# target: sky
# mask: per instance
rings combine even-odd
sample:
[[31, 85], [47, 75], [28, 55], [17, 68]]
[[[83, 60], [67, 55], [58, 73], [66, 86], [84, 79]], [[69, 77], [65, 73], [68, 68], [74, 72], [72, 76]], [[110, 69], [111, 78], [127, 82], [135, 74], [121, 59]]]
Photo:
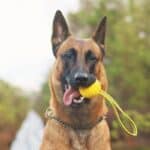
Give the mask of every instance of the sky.
[[52, 26], [52, 21], [56, 10], [60, 9], [63, 13], [66, 18], [67, 13], [71, 11], [76, 11], [78, 8], [78, 0], [18, 0], [0, 0], [0, 79], [5, 80], [10, 83], [27, 91], [36, 91], [40, 90], [42, 84], [46, 79], [48, 75], [49, 69], [52, 65], [54, 61], [54, 58], [52, 53], [50, 40], [52, 31], [51, 32]]

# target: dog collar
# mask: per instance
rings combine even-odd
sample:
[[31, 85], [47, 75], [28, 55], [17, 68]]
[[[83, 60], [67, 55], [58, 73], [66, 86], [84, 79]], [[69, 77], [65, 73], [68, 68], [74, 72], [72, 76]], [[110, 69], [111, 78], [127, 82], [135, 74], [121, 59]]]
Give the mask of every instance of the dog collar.
[[66, 128], [70, 128], [76, 130], [87, 130], [91, 129], [95, 126], [102, 121], [106, 119], [106, 116], [105, 115], [100, 117], [97, 121], [93, 123], [87, 124], [84, 126], [79, 125], [81, 126], [75, 126], [63, 121], [55, 116], [54, 115], [52, 110], [50, 109], [52, 108], [47, 108], [45, 115], [47, 119], [54, 120], [60, 124], [64, 127]]

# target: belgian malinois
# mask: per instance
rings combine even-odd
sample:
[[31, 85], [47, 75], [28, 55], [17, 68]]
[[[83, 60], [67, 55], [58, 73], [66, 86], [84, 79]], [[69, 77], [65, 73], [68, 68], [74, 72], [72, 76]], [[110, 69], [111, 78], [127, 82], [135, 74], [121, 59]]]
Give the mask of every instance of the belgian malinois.
[[107, 79], [103, 63], [103, 60], [105, 52], [105, 45], [104, 45], [106, 29], [106, 17], [103, 18], [98, 27], [96, 31], [91, 38], [87, 39], [78, 39], [73, 36], [70, 32], [67, 25], [65, 19], [60, 11], [58, 10], [55, 15], [53, 23], [52, 45], [53, 53], [56, 59], [53, 68], [52, 72], [50, 76], [50, 88], [51, 96], [50, 105], [47, 114], [48, 120], [44, 131], [44, 135], [41, 147], [41, 150], [111, 150], [110, 141], [110, 135], [108, 126], [106, 121], [104, 117], [107, 112], [107, 108], [104, 100], [102, 96], [96, 96], [90, 100], [81, 96], [78, 89], [80, 87], [86, 87], [90, 85], [97, 79], [101, 81], [103, 90], [107, 90]]

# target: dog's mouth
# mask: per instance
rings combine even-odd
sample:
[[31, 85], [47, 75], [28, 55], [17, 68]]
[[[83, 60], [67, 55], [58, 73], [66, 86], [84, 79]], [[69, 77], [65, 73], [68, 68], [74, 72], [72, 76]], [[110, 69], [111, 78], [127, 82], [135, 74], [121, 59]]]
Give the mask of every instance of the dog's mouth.
[[69, 85], [65, 85], [65, 89], [63, 97], [63, 102], [65, 106], [74, 106], [72, 107], [80, 106], [87, 101], [87, 98], [82, 97], [80, 94], [78, 89], [75, 89], [73, 88]]

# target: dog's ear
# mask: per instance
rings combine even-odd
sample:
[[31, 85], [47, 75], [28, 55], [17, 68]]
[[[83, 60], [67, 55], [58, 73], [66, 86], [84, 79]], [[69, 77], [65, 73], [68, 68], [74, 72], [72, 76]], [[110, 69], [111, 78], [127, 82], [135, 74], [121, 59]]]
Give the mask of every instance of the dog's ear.
[[60, 45], [70, 34], [70, 32], [69, 32], [67, 24], [63, 15], [60, 10], [57, 10], [54, 17], [53, 23], [53, 27], [52, 40], [52, 44], [53, 54], [56, 56], [57, 51]]
[[94, 39], [94, 40], [99, 46], [102, 51], [103, 55], [105, 54], [105, 42], [106, 28], [107, 17], [106, 16], [104, 17], [103, 18], [97, 28], [95, 33], [94, 34], [92, 38]]

